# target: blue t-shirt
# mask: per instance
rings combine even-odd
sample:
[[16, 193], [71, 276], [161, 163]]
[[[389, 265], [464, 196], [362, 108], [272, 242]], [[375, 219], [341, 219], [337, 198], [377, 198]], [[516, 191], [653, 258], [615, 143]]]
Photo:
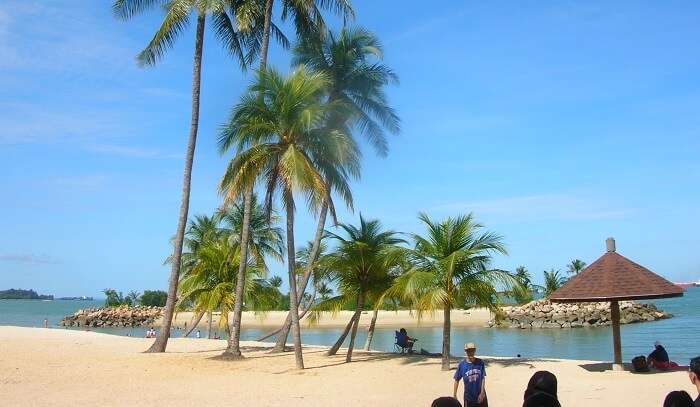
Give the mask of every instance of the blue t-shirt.
[[464, 400], [470, 402], [477, 402], [482, 386], [483, 379], [486, 375], [486, 372], [484, 363], [481, 359], [475, 358], [474, 362], [472, 363], [465, 359], [460, 362], [454, 375], [454, 379], [457, 380], [463, 379], [464, 383]]

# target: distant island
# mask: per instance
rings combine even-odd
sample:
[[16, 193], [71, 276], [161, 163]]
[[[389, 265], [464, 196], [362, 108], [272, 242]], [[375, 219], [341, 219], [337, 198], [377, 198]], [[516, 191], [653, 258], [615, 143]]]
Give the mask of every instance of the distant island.
[[0, 299], [20, 299], [43, 300], [53, 300], [55, 296], [51, 295], [38, 295], [34, 290], [12, 289], [8, 289], [10, 290], [0, 291]]

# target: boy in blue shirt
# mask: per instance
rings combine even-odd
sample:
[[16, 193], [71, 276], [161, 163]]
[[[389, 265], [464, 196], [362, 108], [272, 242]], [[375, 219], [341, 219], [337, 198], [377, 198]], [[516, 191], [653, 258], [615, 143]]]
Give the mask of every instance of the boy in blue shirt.
[[464, 407], [488, 407], [488, 402], [485, 389], [485, 378], [486, 374], [484, 362], [480, 359], [475, 357], [476, 347], [474, 343], [466, 343], [464, 349], [466, 355], [465, 359], [460, 362], [454, 376], [454, 386], [453, 397], [456, 398], [460, 380], [464, 380]]

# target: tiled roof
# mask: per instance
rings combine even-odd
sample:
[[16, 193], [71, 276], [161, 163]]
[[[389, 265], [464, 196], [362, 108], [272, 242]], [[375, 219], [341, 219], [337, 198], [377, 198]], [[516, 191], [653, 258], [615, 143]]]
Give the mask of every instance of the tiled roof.
[[638, 264], [613, 251], [609, 251], [581, 272], [573, 277], [549, 297], [552, 302], [573, 302], [648, 299], [683, 296], [683, 289]]

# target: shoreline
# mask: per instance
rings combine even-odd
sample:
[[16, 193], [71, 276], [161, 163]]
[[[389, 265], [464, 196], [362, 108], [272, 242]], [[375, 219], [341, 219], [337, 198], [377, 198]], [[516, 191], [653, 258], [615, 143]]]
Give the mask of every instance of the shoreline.
[[[159, 402], [174, 406], [198, 404], [213, 405], [320, 406], [340, 404], [398, 406], [428, 406], [434, 398], [452, 394], [452, 371], [440, 371], [440, 358], [355, 350], [353, 363], [345, 363], [345, 350], [332, 357], [324, 356], [326, 347], [304, 345], [304, 358], [307, 370], [294, 370], [294, 353], [270, 354], [267, 350], [272, 344], [248, 341], [242, 343], [245, 360], [228, 362], [219, 357], [226, 344], [223, 340], [170, 339], [166, 354], [143, 354], [153, 340], [79, 331], [36, 328], [0, 327], [0, 342], [4, 345], [0, 358], [0, 392], [8, 405], [73, 405], [77, 406], [114, 405], [150, 406]], [[531, 375], [537, 370], [549, 370], [557, 375], [559, 383], [559, 400], [565, 406], [614, 405], [659, 406], [669, 391], [683, 389], [695, 395], [686, 373], [681, 371], [645, 374], [605, 370], [607, 363], [579, 360], [539, 358], [534, 359], [489, 357], [479, 355], [487, 362], [489, 398], [493, 405], [512, 406], [522, 404], [522, 393]]]
[[[376, 323], [376, 328], [392, 328], [441, 327], [443, 323], [442, 312], [426, 313], [419, 319], [414, 311], [407, 310], [391, 311], [380, 310]], [[475, 308], [467, 310], [451, 310], [451, 322], [453, 327], [487, 327], [492, 314], [485, 308]], [[242, 325], [251, 328], [268, 328], [273, 329], [281, 327], [285, 320], [288, 311], [272, 311], [260, 313], [245, 311], [242, 317]], [[300, 321], [304, 328], [344, 328], [349, 321], [354, 311], [341, 311], [335, 314], [326, 313], [314, 324], [309, 324], [308, 315]], [[176, 313], [172, 325], [183, 328], [185, 323], [190, 327], [195, 312], [188, 311]], [[367, 328], [371, 322], [373, 311], [364, 311], [361, 315], [358, 327]], [[197, 327], [207, 327], [207, 318], [206, 313]], [[220, 313], [213, 313], [213, 327], [218, 324]], [[162, 318], [160, 318], [153, 324], [156, 328], [162, 326]]]

